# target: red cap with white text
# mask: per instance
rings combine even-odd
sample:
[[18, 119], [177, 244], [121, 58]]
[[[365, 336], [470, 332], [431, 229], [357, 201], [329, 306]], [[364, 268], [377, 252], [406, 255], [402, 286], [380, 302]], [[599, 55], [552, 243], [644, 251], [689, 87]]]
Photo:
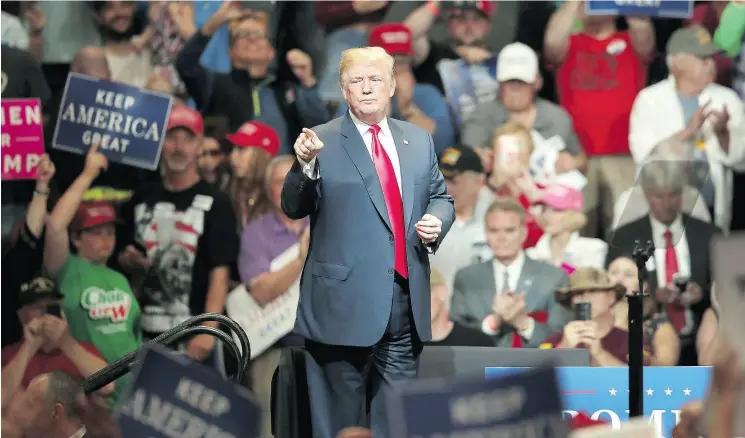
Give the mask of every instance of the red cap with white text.
[[410, 30], [406, 25], [399, 23], [388, 23], [379, 25], [371, 30], [369, 36], [369, 46], [381, 47], [391, 55], [405, 55], [409, 56], [413, 55], [412, 34]]
[[243, 124], [235, 133], [226, 135], [226, 139], [235, 145], [243, 148], [254, 147], [265, 150], [272, 156], [276, 156], [279, 150], [280, 144], [280, 140], [276, 131], [270, 126], [260, 122], [252, 121]]

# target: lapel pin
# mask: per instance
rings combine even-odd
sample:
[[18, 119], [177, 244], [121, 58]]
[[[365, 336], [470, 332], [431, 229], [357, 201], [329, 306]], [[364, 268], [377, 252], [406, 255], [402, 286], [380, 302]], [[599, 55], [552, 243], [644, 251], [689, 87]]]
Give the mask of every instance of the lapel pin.
[[407, 140], [403, 140], [403, 144], [406, 145], [410, 144], [409, 143]]

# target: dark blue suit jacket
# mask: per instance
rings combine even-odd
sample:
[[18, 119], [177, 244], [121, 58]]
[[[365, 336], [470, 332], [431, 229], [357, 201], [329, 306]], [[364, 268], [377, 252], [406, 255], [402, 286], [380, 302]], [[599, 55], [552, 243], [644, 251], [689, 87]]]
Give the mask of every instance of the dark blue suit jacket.
[[[325, 145], [316, 158], [320, 179], [308, 179], [297, 160], [287, 176], [282, 190], [281, 207], [287, 216], [294, 219], [310, 216], [311, 235], [309, 252], [301, 278], [300, 300], [295, 327], [295, 332], [313, 341], [332, 345], [371, 346], [380, 341], [388, 324], [392, 305], [394, 280], [394, 248], [392, 230], [383, 194], [376, 170], [364, 142], [351, 118], [348, 114], [312, 129]], [[432, 138], [426, 131], [409, 123], [388, 118], [388, 122], [397, 148], [401, 168], [403, 201], [411, 304], [418, 336], [424, 341], [431, 339], [429, 268], [428, 252], [415, 231], [414, 224], [426, 213], [439, 217], [443, 224], [438, 244], [449, 230], [454, 218], [453, 200], [446, 192], [446, 184], [439, 169]]]

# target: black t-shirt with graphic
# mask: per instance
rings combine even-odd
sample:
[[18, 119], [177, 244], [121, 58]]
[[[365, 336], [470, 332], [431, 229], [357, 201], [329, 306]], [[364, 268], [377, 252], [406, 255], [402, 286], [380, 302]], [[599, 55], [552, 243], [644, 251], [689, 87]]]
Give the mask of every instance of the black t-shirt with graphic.
[[202, 180], [188, 189], [178, 192], [170, 192], [160, 183], [150, 184], [137, 191], [129, 202], [122, 209], [123, 224], [117, 237], [119, 252], [131, 244], [146, 252], [152, 265], [141, 284], [133, 287], [139, 299], [142, 311], [142, 323], [144, 334], [149, 337], [163, 333], [192, 316], [204, 313], [210, 274], [215, 267], [229, 267], [235, 263], [239, 248], [235, 234], [236, 220], [230, 200], [226, 195]]

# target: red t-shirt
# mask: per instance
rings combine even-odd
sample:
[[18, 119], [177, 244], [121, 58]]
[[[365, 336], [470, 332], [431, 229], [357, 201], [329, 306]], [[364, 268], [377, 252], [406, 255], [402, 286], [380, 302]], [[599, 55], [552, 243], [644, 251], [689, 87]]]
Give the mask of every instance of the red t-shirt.
[[[33, 378], [46, 373], [56, 370], [64, 371], [81, 379], [85, 378], [70, 359], [59, 350], [49, 353], [45, 353], [40, 350], [29, 362], [21, 383], [21, 389], [25, 389]], [[24, 341], [6, 346], [2, 350], [1, 354], [2, 368], [4, 369], [15, 357], [18, 353]], [[85, 342], [78, 342], [83, 348], [101, 358], [101, 356], [97, 349], [92, 345]]]
[[[628, 363], [628, 332], [613, 326], [611, 331], [604, 337], [600, 341], [604, 350], [611, 354], [620, 361], [624, 363]], [[555, 348], [560, 344], [563, 338], [563, 332], [558, 332], [551, 335], [544, 340], [541, 347], [545, 347], [547, 343], [550, 347]]]
[[597, 40], [583, 33], [572, 35], [566, 60], [559, 68], [557, 78], [558, 91], [560, 102], [572, 117], [574, 127], [587, 156], [599, 155], [629, 154], [628, 142], [630, 113], [636, 96], [645, 86], [647, 64], [633, 50], [628, 32], [619, 32], [607, 39]]

